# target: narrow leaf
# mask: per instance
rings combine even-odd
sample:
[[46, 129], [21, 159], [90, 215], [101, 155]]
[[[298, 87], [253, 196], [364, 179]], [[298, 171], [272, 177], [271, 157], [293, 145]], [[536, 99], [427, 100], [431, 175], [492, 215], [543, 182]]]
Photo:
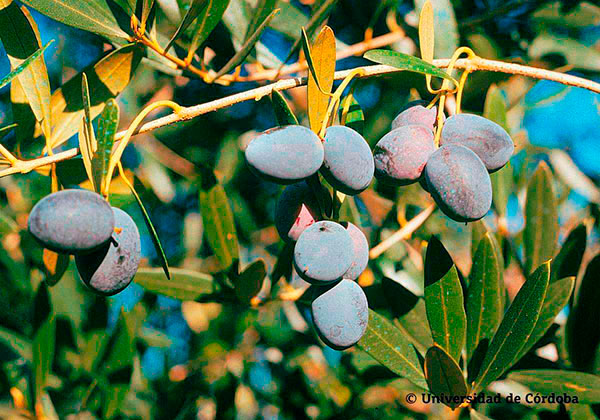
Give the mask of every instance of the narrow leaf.
[[65, 254], [59, 254], [48, 249], [43, 249], [43, 262], [46, 276], [44, 280], [48, 286], [55, 286], [65, 273], [69, 266], [70, 260], [70, 256]]
[[144, 217], [144, 221], [148, 230], [157, 254], [159, 257], [162, 268], [165, 275], [167, 279], [171, 279], [168, 262], [161, 243], [157, 233], [141, 199], [132, 184], [128, 182], [125, 182], [134, 196], [139, 207]]
[[520, 351], [515, 361], [516, 362], [526, 354], [544, 335], [551, 326], [559, 313], [567, 304], [572, 293], [575, 282], [575, 277], [567, 277], [550, 283], [538, 318], [534, 328], [525, 345]]
[[202, 179], [202, 184], [200, 194], [200, 208], [207, 238], [212, 249], [220, 263], [222, 269], [227, 270], [239, 256], [239, 249], [236, 231], [232, 212], [223, 186], [218, 183], [214, 175], [207, 173]]
[[568, 318], [566, 328], [566, 342], [570, 361], [576, 369], [585, 370], [589, 370], [593, 368], [596, 358], [598, 346], [600, 343], [600, 329], [596, 328], [600, 317], [600, 284], [598, 280], [600, 277], [600, 255], [596, 255], [588, 264], [584, 275], [579, 286], [575, 301]]
[[278, 0], [259, 0], [256, 6], [254, 9], [254, 13], [248, 25], [246, 33], [244, 40], [244, 43], [248, 41], [252, 35], [257, 30], [260, 25], [274, 10]]
[[465, 343], [466, 325], [466, 318], [462, 288], [456, 268], [450, 256], [442, 244], [436, 237], [432, 237], [427, 248], [425, 263], [425, 290], [424, 294], [428, 319], [434, 342], [444, 349], [456, 361], [460, 360], [461, 353]]
[[0, 327], [0, 345], [6, 346], [27, 362], [31, 362], [33, 357], [32, 350], [32, 344], [26, 339], [22, 337], [16, 333], [7, 329]]
[[587, 240], [587, 232], [584, 224], [581, 224], [570, 232], [557, 255], [552, 262], [551, 271], [551, 282], [567, 277], [577, 276], [585, 252]]
[[128, 34], [121, 29], [111, 8], [108, 0], [24, 0], [23, 3], [37, 10], [41, 13], [64, 24], [101, 35], [109, 39], [121, 42], [129, 38]]
[[524, 370], [512, 372], [508, 375], [508, 379], [521, 383], [530, 389], [534, 392], [544, 395], [549, 395], [553, 393], [558, 395], [566, 394], [570, 396], [577, 396], [579, 400], [579, 404], [595, 404], [600, 403], [600, 377], [596, 375], [579, 372], [559, 370], [549, 370], [538, 369], [534, 370]]
[[[0, 0], [0, 36], [12, 67], [17, 68], [30, 56], [41, 48], [38, 28], [26, 8], [21, 8], [11, 0]], [[49, 137], [51, 129], [50, 94], [50, 87], [48, 75], [43, 55], [41, 55], [36, 59], [17, 76], [20, 82], [29, 104], [36, 118], [41, 124], [45, 136]]]
[[324, 26], [315, 41], [310, 50], [306, 48], [305, 55], [310, 69], [308, 81], [308, 111], [310, 127], [315, 132], [319, 132], [326, 116], [330, 98], [326, 93], [330, 93], [333, 85], [335, 69], [336, 55], [336, 48], [335, 37], [332, 30], [328, 26]]
[[399, 69], [437, 77], [447, 79], [457, 84], [455, 79], [444, 71], [416, 57], [389, 50], [371, 50], [364, 53], [364, 58], [382, 64], [388, 65]]
[[495, 249], [496, 243], [492, 240], [491, 233], [487, 232], [481, 241], [474, 256], [470, 277], [466, 303], [467, 319], [467, 333], [466, 337], [467, 359], [470, 360], [480, 341], [486, 339], [491, 339], [499, 326], [503, 315], [503, 296], [504, 290], [500, 274], [500, 263], [498, 259], [499, 251]]
[[108, 99], [116, 97], [128, 84], [132, 77], [134, 72], [141, 60], [143, 51], [139, 46], [131, 44], [118, 49], [110, 53], [94, 65], [88, 68], [70, 80], [52, 94], [51, 103], [51, 110], [53, 117], [52, 147], [56, 147], [62, 144], [78, 131], [80, 121], [84, 114], [81, 93], [81, 81], [83, 73], [87, 75], [91, 100], [90, 117], [93, 119], [101, 113]]
[[96, 190], [92, 169], [92, 157], [97, 148], [94, 130], [92, 124], [90, 105], [89, 87], [86, 74], [83, 72], [82, 79], [82, 100], [84, 111], [84, 115], [82, 123], [82, 127], [79, 134], [79, 146], [88, 178]]
[[148, 19], [150, 16], [152, 9], [154, 6], [155, 1], [153, 0], [137, 0], [138, 5], [137, 5], [136, 9], [140, 9], [140, 23], [142, 27], [146, 27]]
[[271, 21], [279, 11], [279, 9], [272, 11], [269, 15], [261, 24], [247, 41], [242, 46], [238, 52], [217, 72], [213, 79], [214, 80], [229, 72], [239, 65], [242, 64], [245, 59], [250, 53]]
[[512, 366], [520, 351], [526, 344], [534, 329], [548, 288], [550, 264], [547, 262], [538, 268], [528, 279], [521, 288], [505, 315], [488, 348], [478, 375], [472, 388], [474, 392], [485, 389], [488, 385], [499, 377]]
[[430, 1], [426, 1], [423, 6], [420, 13], [418, 29], [419, 35], [419, 45], [422, 59], [429, 63], [433, 63], [434, 53], [434, 19], [433, 8]]
[[154, 268], [140, 268], [135, 276], [134, 281], [148, 291], [154, 293], [161, 294], [181, 300], [195, 300], [205, 294], [213, 293], [214, 285], [211, 275], [181, 269], [173, 268], [171, 270], [172, 280], [165, 279], [163, 270]]
[[426, 379], [430, 390], [433, 394], [441, 398], [443, 403], [453, 409], [459, 406], [462, 401], [455, 400], [454, 397], [466, 397], [468, 394], [467, 386], [461, 369], [451, 356], [446, 353], [441, 347], [433, 346], [426, 353], [424, 366]]
[[558, 233], [557, 210], [557, 205], [553, 190], [551, 171], [545, 163], [541, 161], [528, 184], [525, 211], [526, 225], [523, 234], [525, 253], [525, 265], [526, 273], [530, 273], [537, 267], [553, 257]]
[[92, 159], [92, 171], [96, 192], [101, 193], [104, 181], [107, 176], [109, 161], [114, 142], [114, 138], [119, 124], [119, 108], [117, 102], [113, 99], [109, 99], [99, 119], [98, 124], [97, 149]]
[[399, 330], [394, 327], [387, 319], [373, 311], [369, 309], [369, 321], [367, 329], [358, 346], [386, 367], [396, 374], [409, 380], [421, 388], [427, 389], [427, 384], [418, 358], [417, 353], [410, 343]]
[[13, 79], [26, 69], [30, 65], [39, 57], [41, 56], [48, 46], [52, 44], [53, 40], [52, 40], [43, 47], [39, 49], [31, 55], [7, 75], [0, 80], [0, 89], [9, 83]]
[[359, 103], [355, 98], [352, 92], [344, 98], [341, 104], [341, 124], [351, 128], [356, 131], [362, 134], [364, 130], [364, 119], [365, 119], [363, 111]]
[[427, 1], [431, 1], [434, 13], [433, 20], [433, 24], [436, 30], [435, 45], [435, 56], [442, 58], [450, 58], [459, 45], [459, 34], [452, 0], [415, 0], [415, 8], [419, 11], [423, 9]]
[[202, 12], [201, 16], [197, 20], [193, 33], [194, 33], [188, 52], [188, 60], [194, 55], [196, 51], [207, 39], [217, 25], [221, 20], [225, 12], [229, 5], [230, 0], [207, 0], [208, 2], [206, 7]]
[[199, 15], [207, 6], [211, 0], [192, 0], [183, 19], [175, 32], [169, 41], [166, 47], [165, 46], [165, 51], [168, 51], [175, 42], [187, 29]]
[[298, 121], [296, 117], [293, 113], [283, 95], [277, 90], [273, 90], [271, 93], [271, 101], [279, 126], [291, 125], [297, 125]]
[[267, 272], [266, 265], [263, 259], [258, 259], [251, 264], [235, 279], [234, 283], [236, 296], [237, 296], [239, 300], [245, 303], [249, 303], [254, 296], [256, 296], [261, 289]]
[[34, 390], [35, 398], [39, 399], [47, 385], [48, 378], [51, 372], [52, 364], [54, 358], [56, 325], [54, 316], [47, 287], [45, 283], [41, 283], [36, 294], [34, 301], [34, 327], [32, 343], [34, 378]]

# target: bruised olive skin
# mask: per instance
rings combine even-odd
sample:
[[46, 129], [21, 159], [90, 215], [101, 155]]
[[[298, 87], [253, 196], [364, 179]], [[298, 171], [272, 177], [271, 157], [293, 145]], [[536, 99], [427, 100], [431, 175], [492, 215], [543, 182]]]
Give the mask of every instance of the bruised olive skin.
[[107, 243], [113, 232], [115, 222], [113, 212], [109, 204], [97, 193], [81, 189], [67, 189], [47, 195], [33, 207], [28, 220], [28, 230], [39, 243], [46, 248], [59, 253], [72, 254], [89, 253]]
[[458, 114], [448, 118], [443, 127], [440, 140], [440, 145], [458, 144], [468, 148], [474, 152], [482, 161], [489, 172], [495, 172], [504, 166], [508, 162], [514, 151], [514, 144], [509, 134], [498, 124], [486, 118], [472, 114]]
[[312, 316], [315, 328], [320, 338], [330, 347], [337, 350], [342, 350], [353, 346], [361, 339], [367, 328], [369, 315], [367, 298], [361, 287], [352, 280], [344, 279], [332, 287], [327, 289], [311, 303]]
[[483, 163], [475, 153], [466, 147], [454, 144], [439, 147], [431, 156], [425, 169], [425, 175], [429, 191], [441, 210], [449, 217], [460, 222], [465, 222], [478, 220], [485, 216], [491, 207], [492, 199], [492, 189], [490, 177]]
[[371, 183], [374, 173], [374, 162], [372, 153], [368, 143], [359, 133], [347, 126], [330, 126], [326, 132], [323, 144], [324, 148], [324, 161], [320, 172], [330, 184], [339, 191], [348, 195], [355, 195], [365, 190]]
[[100, 249], [90, 254], [75, 257], [77, 269], [82, 280], [91, 290], [100, 295], [113, 295], [125, 289], [132, 281], [138, 269], [141, 256], [141, 243], [139, 231], [135, 223], [127, 213], [117, 208], [113, 208], [115, 220], [115, 231], [110, 241]]
[[258, 176], [266, 180], [282, 184], [291, 184], [309, 177], [317, 172], [323, 164], [324, 150], [322, 143], [318, 136], [308, 128], [297, 125], [290, 125], [270, 129], [257, 136], [248, 145], [245, 152], [246, 161], [250, 169]]

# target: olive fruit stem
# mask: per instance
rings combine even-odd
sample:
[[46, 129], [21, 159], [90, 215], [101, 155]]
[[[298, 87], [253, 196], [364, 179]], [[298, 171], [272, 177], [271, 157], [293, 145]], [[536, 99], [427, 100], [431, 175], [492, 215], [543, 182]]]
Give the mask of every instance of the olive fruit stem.
[[164, 101], [158, 101], [149, 105], [140, 112], [131, 124], [125, 133], [117, 147], [111, 156], [106, 177], [105, 184], [104, 196], [108, 197], [110, 189], [110, 185], [112, 178], [112, 174], [117, 164], [119, 163], [123, 153], [131, 137], [147, 115], [154, 110], [161, 107], [167, 107], [172, 108], [175, 114], [179, 114], [182, 108], [178, 103], [166, 100]]
[[436, 204], [431, 204], [431, 205], [414, 217], [404, 226], [389, 237], [371, 249], [369, 253], [369, 259], [375, 259], [398, 242], [409, 237], [413, 233], [429, 218], [436, 208]]

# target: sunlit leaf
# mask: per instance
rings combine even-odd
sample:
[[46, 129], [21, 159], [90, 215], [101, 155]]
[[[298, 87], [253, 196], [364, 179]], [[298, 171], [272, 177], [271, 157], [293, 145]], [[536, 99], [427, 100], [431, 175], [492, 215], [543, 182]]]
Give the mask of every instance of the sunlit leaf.
[[181, 300], [195, 300], [204, 294], [208, 294], [214, 292], [214, 285], [212, 276], [205, 274], [182, 269], [171, 268], [171, 280], [166, 279], [162, 270], [155, 268], [140, 268], [135, 276], [134, 281], [148, 291], [154, 293], [161, 294]]
[[[460, 400], [456, 401], [452, 397], [467, 397], [468, 391], [463, 374], [460, 368], [450, 355], [448, 355], [441, 347], [433, 346], [426, 353], [424, 366], [426, 379], [430, 390], [433, 394], [443, 399], [442, 401], [452, 409], [456, 408], [461, 404]], [[443, 398], [448, 396], [448, 400]]]
[[465, 343], [466, 325], [466, 313], [465, 315], [463, 293], [457, 270], [450, 256], [442, 244], [436, 237], [432, 237], [427, 247], [425, 263], [425, 298], [427, 317], [431, 330], [434, 342], [441, 347], [456, 361], [460, 360], [460, 356]]
[[371, 50], [364, 53], [364, 58], [382, 64], [388, 65], [403, 70], [443, 78], [457, 83], [452, 77], [444, 71], [416, 57], [390, 50]]
[[41, 13], [64, 24], [101, 35], [111, 40], [120, 40], [121, 42], [129, 38], [127, 33], [122, 30], [110, 6], [110, 0], [24, 0], [23, 3], [37, 10]]
[[473, 392], [484, 389], [513, 365], [521, 350], [526, 344], [534, 329], [548, 289], [550, 269], [549, 263], [544, 263], [528, 278], [519, 291], [504, 317], [488, 348], [477, 377], [473, 386]]
[[526, 273], [530, 273], [537, 267], [553, 257], [557, 239], [558, 231], [557, 205], [553, 190], [551, 171], [545, 163], [541, 162], [528, 183], [525, 211], [526, 224], [523, 234], [523, 239], [525, 251], [525, 265]]
[[492, 338], [502, 319], [503, 313], [503, 297], [504, 289], [501, 274], [501, 266], [498, 260], [498, 251], [494, 248], [498, 245], [493, 241], [490, 233], [486, 233], [481, 241], [473, 258], [473, 264], [469, 278], [469, 284], [466, 301], [467, 321], [467, 333], [466, 338], [467, 358], [470, 359], [481, 340]]
[[[11, 0], [0, 0], [0, 36], [12, 67], [16, 69], [42, 47], [37, 26], [26, 8], [21, 8]], [[50, 87], [48, 75], [43, 55], [42, 54], [21, 71], [18, 77], [29, 104], [36, 118], [41, 124], [45, 135], [50, 137], [51, 125], [50, 98]]]
[[132, 77], [134, 72], [141, 60], [143, 51], [139, 46], [131, 44], [118, 49], [110, 53], [94, 65], [86, 69], [70, 80], [52, 94], [51, 103], [51, 110], [53, 118], [52, 146], [55, 147], [63, 143], [78, 131], [80, 121], [84, 114], [81, 93], [81, 81], [83, 72], [87, 75], [91, 101], [91, 119], [97, 117], [103, 110], [108, 99], [116, 97], [128, 84]]
[[526, 386], [534, 392], [544, 395], [548, 395], [552, 394], [561, 395], [577, 396], [580, 404], [595, 404], [600, 402], [600, 376], [579, 372], [559, 370], [535, 369], [537, 370], [521, 370], [509, 373], [508, 378]]
[[433, 9], [433, 24], [436, 30], [435, 45], [435, 56], [439, 58], [450, 58], [454, 51], [458, 48], [459, 36], [456, 19], [454, 11], [453, 4], [450, 0], [415, 0], [415, 7], [419, 14], [427, 1], [430, 1]]
[[358, 344], [359, 347], [397, 375], [408, 379], [416, 385], [427, 390], [427, 384], [416, 352], [414, 348], [398, 329], [394, 327], [392, 323], [382, 316], [369, 309], [369, 321], [367, 329], [364, 335]]
[[321, 92], [330, 93], [333, 85], [336, 57], [336, 48], [335, 37], [331, 28], [325, 26], [318, 35], [308, 54], [305, 53], [310, 69], [308, 83], [308, 111], [310, 127], [314, 132], [319, 132], [326, 116], [329, 100], [329, 96]]

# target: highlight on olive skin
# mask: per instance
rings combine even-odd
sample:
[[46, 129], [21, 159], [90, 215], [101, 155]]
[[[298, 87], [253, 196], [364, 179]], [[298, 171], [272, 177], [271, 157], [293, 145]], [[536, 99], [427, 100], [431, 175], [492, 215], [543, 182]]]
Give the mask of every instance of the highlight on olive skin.
[[343, 350], [353, 346], [361, 339], [367, 328], [369, 315], [367, 298], [361, 287], [352, 280], [344, 279], [334, 286], [329, 288], [312, 302], [311, 311], [315, 329], [322, 340], [330, 347], [337, 350]]
[[28, 230], [32, 235], [42, 246], [58, 253], [73, 254], [89, 253], [107, 243], [111, 236], [115, 225], [115, 219], [110, 206], [100, 195], [93, 192], [81, 189], [67, 189], [47, 195], [33, 207], [28, 220]]
[[361, 275], [366, 268], [369, 260], [369, 246], [367, 238], [361, 230], [355, 225], [349, 222], [345, 222], [346, 228], [352, 240], [353, 261], [350, 267], [344, 275], [343, 278], [355, 280]]
[[321, 170], [321, 175], [335, 188], [346, 195], [355, 195], [365, 190], [371, 183], [374, 173], [374, 164], [372, 152], [368, 144], [361, 134], [348, 127], [337, 125], [328, 128], [323, 142], [324, 150], [324, 161]]
[[492, 189], [490, 177], [483, 163], [476, 154], [466, 147], [454, 144], [450, 144], [441, 147], [432, 154], [425, 169], [425, 175], [429, 191], [437, 204], [446, 215], [459, 222], [465, 222], [478, 220], [485, 216], [492, 206]]
[[417, 100], [408, 103], [398, 114], [392, 122], [392, 130], [403, 126], [414, 125], [420, 125], [434, 131], [437, 117], [437, 105], [427, 109], [429, 102], [422, 100]]
[[312, 284], [326, 284], [340, 280], [350, 267], [353, 261], [352, 239], [345, 227], [338, 223], [330, 221], [320, 221], [307, 228], [300, 236], [294, 248], [294, 265], [298, 273], [303, 279]]
[[322, 194], [322, 196], [327, 202], [322, 204], [327, 207], [321, 210], [321, 204], [310, 186], [305, 181], [287, 186], [278, 198], [275, 214], [275, 225], [280, 236], [284, 241], [289, 242], [297, 241], [301, 233], [309, 226], [320, 220], [323, 214], [329, 214], [331, 207], [331, 197], [327, 194]]
[[138, 269], [141, 256], [141, 243], [139, 231], [133, 219], [125, 212], [117, 208], [112, 208], [115, 220], [115, 231], [109, 242], [99, 250], [87, 255], [79, 255], [75, 258], [77, 269], [81, 279], [91, 290], [100, 295], [113, 295], [125, 289], [132, 281]]
[[308, 128], [297, 125], [290, 125], [270, 129], [257, 136], [248, 145], [245, 151], [246, 162], [253, 173], [266, 180], [282, 184], [291, 184], [302, 180], [315, 174], [323, 164], [324, 150], [322, 143], [318, 136]]
[[408, 185], [418, 181], [421, 176], [429, 158], [435, 149], [433, 132], [425, 127], [417, 125], [410, 125], [401, 127], [391, 131], [381, 138], [374, 148], [375, 176], [382, 181], [392, 185]]
[[514, 151], [514, 144], [509, 134], [498, 124], [488, 119], [478, 115], [464, 113], [455, 115], [447, 119], [443, 127], [440, 140], [440, 145], [454, 144], [458, 144], [466, 147], [473, 151], [482, 161], [490, 173], [498, 170], [504, 166], [508, 162]]

